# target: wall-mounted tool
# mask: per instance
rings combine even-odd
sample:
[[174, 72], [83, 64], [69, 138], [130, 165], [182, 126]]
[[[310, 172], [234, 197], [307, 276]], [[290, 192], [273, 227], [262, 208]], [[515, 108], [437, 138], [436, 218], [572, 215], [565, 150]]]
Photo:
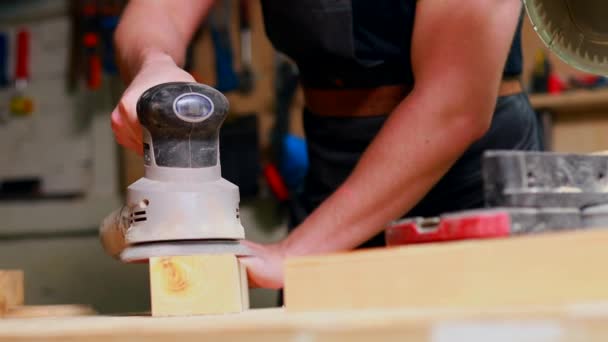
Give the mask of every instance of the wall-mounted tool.
[[9, 76], [8, 72], [9, 64], [9, 37], [7, 33], [2, 31], [0, 34], [0, 88], [5, 88], [9, 86]]
[[254, 78], [252, 60], [252, 41], [251, 18], [251, 11], [250, 0], [239, 0], [240, 48], [240, 60], [241, 64], [240, 71], [238, 76], [239, 80], [239, 90], [241, 93], [248, 94], [253, 90], [254, 84]]
[[34, 103], [27, 90], [30, 74], [29, 75], [30, 61], [30, 32], [26, 29], [21, 29], [17, 32], [16, 39], [15, 74], [14, 93], [10, 101], [10, 110], [13, 115], [21, 117], [30, 115], [34, 110]]
[[287, 208], [291, 222], [301, 222], [306, 216], [306, 211], [298, 199], [297, 195], [308, 167], [308, 161], [305, 142], [302, 138], [289, 135], [290, 117], [290, 110], [298, 84], [298, 72], [297, 67], [281, 54], [275, 54], [275, 81], [274, 86], [276, 102], [275, 107], [275, 121], [271, 131], [271, 161], [265, 165], [263, 172], [268, 186], [279, 202]]
[[529, 93], [547, 93], [548, 89], [548, 81], [549, 77], [553, 70], [551, 63], [547, 57], [547, 55], [543, 49], [539, 49], [535, 52], [534, 61], [534, 66], [531, 73], [530, 82]]
[[233, 54], [230, 36], [231, 9], [232, 1], [220, 1], [213, 9], [210, 15], [209, 22], [209, 26], [213, 43], [215, 55], [216, 73], [216, 83], [215, 88], [221, 92], [228, 92], [238, 89], [239, 85], [239, 80], [233, 65]]
[[120, 14], [122, 11], [124, 4], [124, 0], [106, 0], [101, 3], [99, 13], [99, 31], [101, 42], [103, 72], [112, 75], [118, 74], [118, 68], [115, 61], [115, 55], [113, 41], [113, 35], [118, 24]]
[[608, 77], [604, 76], [592, 75], [579, 75], [569, 77], [568, 82], [568, 89], [593, 89], [604, 88], [608, 86]]
[[0, 32], [0, 124], [5, 123], [9, 120], [9, 99], [4, 95], [8, 93], [8, 89], [10, 84], [8, 72], [9, 64], [9, 35], [5, 32]]
[[[70, 55], [71, 14], [68, 1], [11, 1], [1, 2], [0, 19], [4, 31], [10, 34], [9, 55], [9, 88], [0, 89], [1, 102], [7, 107], [14, 92], [13, 85], [18, 41], [17, 34], [24, 27], [29, 35], [27, 70], [27, 84], [26, 95], [34, 101], [34, 114], [27, 117], [11, 116], [9, 121], [0, 126], [0, 215], [3, 221], [0, 230], [1, 235], [46, 234], [57, 232], [78, 232], [98, 224], [100, 216], [120, 205], [118, 164], [118, 157], [107, 116], [111, 105], [102, 92], [93, 102], [87, 91], [79, 87], [68, 93], [66, 80], [71, 63], [65, 58]], [[78, 52], [82, 53], [81, 39], [78, 39]], [[78, 78], [82, 79], [81, 69], [75, 70]], [[85, 116], [88, 120], [86, 125], [79, 126]]]
[[299, 79], [299, 75], [297, 67], [284, 56], [280, 54], [275, 54], [275, 83], [274, 81], [276, 103], [275, 108], [275, 121], [271, 133], [271, 139], [273, 158], [276, 163], [279, 170], [286, 183], [292, 190], [296, 190], [299, 184], [303, 181], [303, 177], [306, 172], [308, 163], [306, 152], [302, 153], [302, 147], [305, 151], [306, 147], [304, 139], [289, 134], [290, 120], [290, 110], [297, 90]]
[[106, 218], [100, 228], [102, 243], [109, 254], [120, 257], [124, 261], [139, 261], [155, 256], [226, 253], [239, 255], [248, 254], [248, 250], [238, 242], [244, 238], [244, 230], [240, 222], [238, 187], [222, 178], [219, 155], [219, 129], [228, 113], [228, 100], [216, 89], [197, 83], [166, 83], [151, 88], [142, 95], [137, 104], [138, 117], [144, 129], [144, 154], [145, 176], [129, 186], [127, 194], [127, 204]]
[[99, 22], [99, 4], [95, 1], [86, 1], [81, 9], [81, 13], [83, 22], [83, 27], [84, 31], [82, 39], [82, 45], [84, 49], [86, 72], [87, 87], [92, 90], [97, 90], [101, 86], [102, 80], [102, 64], [100, 48], [101, 42]]

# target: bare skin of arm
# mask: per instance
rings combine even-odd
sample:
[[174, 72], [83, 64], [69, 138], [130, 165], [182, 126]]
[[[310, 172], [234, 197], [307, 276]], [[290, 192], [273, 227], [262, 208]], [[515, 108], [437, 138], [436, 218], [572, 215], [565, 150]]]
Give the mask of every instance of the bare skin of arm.
[[215, 0], [131, 0], [122, 16], [115, 35], [115, 43], [119, 68], [124, 81], [129, 85], [112, 114], [112, 127], [117, 141], [122, 145], [142, 154], [142, 131], [136, 116], [135, 106], [138, 99], [145, 90], [160, 83], [176, 81], [194, 82], [193, 77], [179, 67], [184, 63], [186, 49], [197, 27], [206, 16]]
[[282, 286], [282, 260], [288, 256], [315, 254], [352, 249], [381, 231], [388, 222], [406, 213], [432, 188], [471, 144], [485, 134], [490, 125], [504, 66], [516, 27], [521, 8], [520, 0], [422, 0], [418, 2], [412, 45], [412, 64], [416, 82], [413, 90], [391, 114], [383, 127], [365, 152], [352, 173], [343, 184], [288, 237], [278, 244], [265, 246], [249, 243], [250, 247], [258, 253], [257, 257], [243, 259], [251, 273], [250, 279], [253, 285], [278, 288]]

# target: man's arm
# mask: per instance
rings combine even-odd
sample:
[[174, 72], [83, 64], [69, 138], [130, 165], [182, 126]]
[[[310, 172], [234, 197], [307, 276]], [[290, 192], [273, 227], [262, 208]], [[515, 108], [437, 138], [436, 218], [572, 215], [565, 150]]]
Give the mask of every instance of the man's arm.
[[201, 21], [208, 13], [215, 0], [130, 0], [122, 16], [114, 37], [121, 74], [128, 84], [133, 79], [147, 58], [162, 55], [169, 56], [179, 66], [183, 65], [187, 46]]
[[351, 249], [380, 232], [387, 223], [411, 209], [431, 189], [473, 142], [480, 138], [489, 128], [503, 70], [521, 9], [520, 0], [422, 0], [418, 2], [412, 45], [412, 64], [416, 82], [413, 91], [392, 113], [347, 180], [281, 244], [285, 255], [298, 255]]
[[179, 67], [184, 63], [186, 49], [200, 21], [206, 16], [215, 0], [131, 0], [121, 19], [115, 35], [115, 41], [118, 63], [122, 78], [129, 85], [111, 116], [112, 128], [118, 143], [139, 153], [143, 154], [142, 139], [142, 130], [137, 118], [136, 103], [142, 93], [149, 88], [161, 83], [172, 82], [194, 82], [193, 77]]

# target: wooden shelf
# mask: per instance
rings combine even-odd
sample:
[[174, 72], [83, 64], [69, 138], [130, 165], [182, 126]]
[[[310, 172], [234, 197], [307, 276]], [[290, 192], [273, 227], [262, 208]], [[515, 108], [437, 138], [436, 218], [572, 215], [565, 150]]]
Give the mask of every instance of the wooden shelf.
[[530, 101], [533, 107], [537, 110], [548, 110], [558, 114], [561, 113], [572, 113], [585, 111], [604, 110], [608, 113], [608, 89], [600, 89], [598, 90], [579, 90], [567, 92], [560, 94], [554, 94], [530, 95]]

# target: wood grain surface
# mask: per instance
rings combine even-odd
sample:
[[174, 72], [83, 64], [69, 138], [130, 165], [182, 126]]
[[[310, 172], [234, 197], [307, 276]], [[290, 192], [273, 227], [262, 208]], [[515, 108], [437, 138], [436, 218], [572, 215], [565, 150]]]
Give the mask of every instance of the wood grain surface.
[[562, 305], [581, 302], [608, 301], [608, 268], [604, 266], [608, 257], [608, 229], [532, 235], [488, 240], [481, 240], [399, 247], [330, 255], [295, 258], [287, 261], [285, 268], [285, 300], [287, 311], [310, 311], [382, 308], [457, 308], [461, 307], [488, 308], [505, 306]]
[[[23, 305], [24, 303], [24, 275], [23, 271], [19, 270], [0, 270], [0, 298], [0, 302], [4, 300], [6, 308]], [[0, 307], [3, 305], [0, 303]]]
[[545, 307], [486, 309], [439, 309], [359, 310], [343, 312], [289, 313], [281, 309], [253, 310], [235, 314], [181, 317], [113, 317], [103, 316], [45, 319], [46, 318], [0, 320], [0, 341], [143, 341], [161, 342], [218, 341], [245, 341], [249, 342], [302, 341], [340, 342], [347, 341], [374, 341], [484, 342], [489, 341], [598, 342], [608, 340], [608, 305], [574, 305], [570, 306], [549, 306]]
[[201, 314], [240, 312], [248, 308], [249, 304], [245, 270], [235, 255], [192, 255], [190, 256], [158, 257], [151, 258], [149, 263], [152, 316], [194, 315]]

